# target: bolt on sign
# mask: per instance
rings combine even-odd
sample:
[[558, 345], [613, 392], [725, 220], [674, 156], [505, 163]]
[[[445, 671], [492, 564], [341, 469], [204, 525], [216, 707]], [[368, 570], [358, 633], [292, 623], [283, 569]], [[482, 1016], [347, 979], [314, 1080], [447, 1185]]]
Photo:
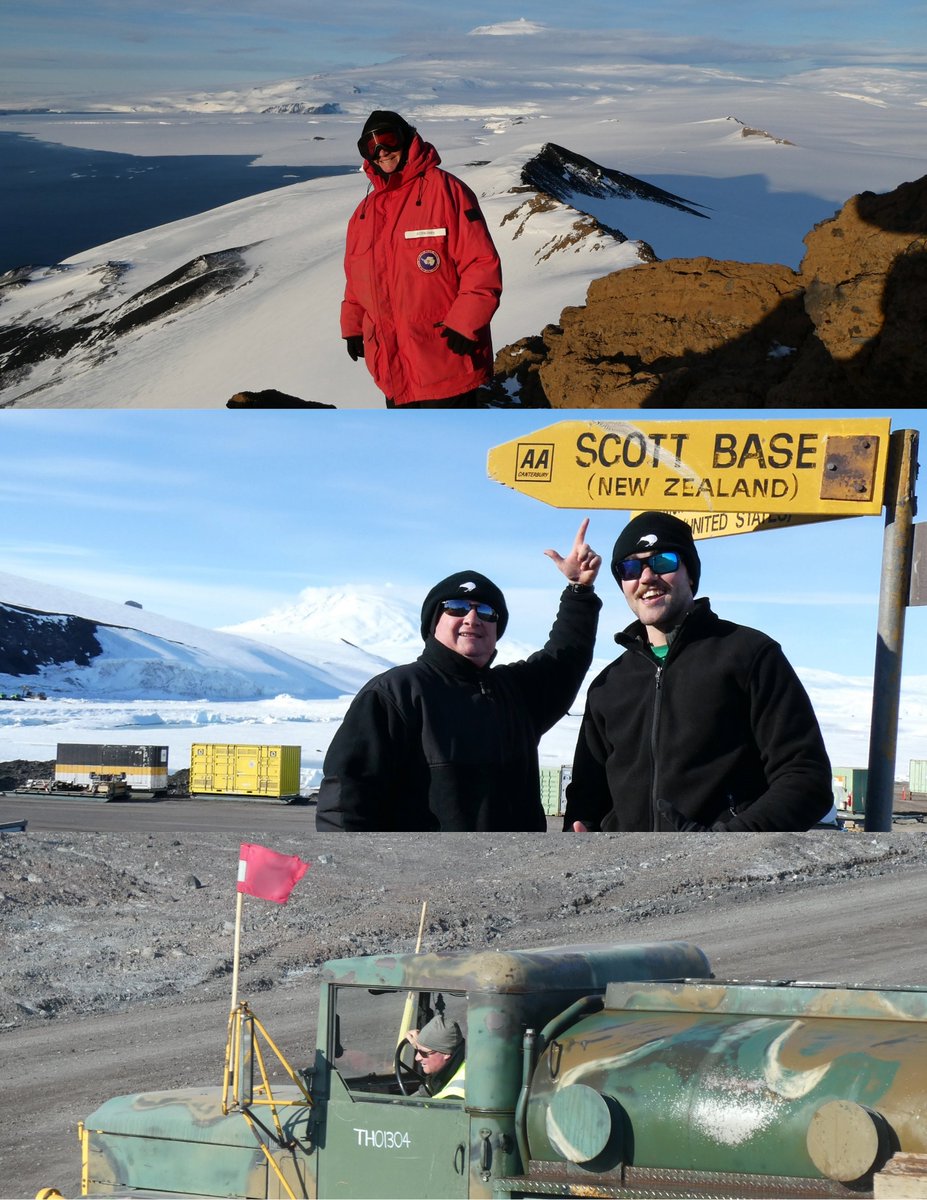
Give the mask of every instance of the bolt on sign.
[[[489, 450], [488, 477], [559, 508], [658, 510], [711, 516], [701, 537], [776, 527], [790, 520], [878, 514], [882, 509], [890, 436], [890, 420], [882, 418], [808, 419], [632, 421], [614, 420], [567, 420]], [[739, 514], [741, 521], [722, 521], [719, 514]]]

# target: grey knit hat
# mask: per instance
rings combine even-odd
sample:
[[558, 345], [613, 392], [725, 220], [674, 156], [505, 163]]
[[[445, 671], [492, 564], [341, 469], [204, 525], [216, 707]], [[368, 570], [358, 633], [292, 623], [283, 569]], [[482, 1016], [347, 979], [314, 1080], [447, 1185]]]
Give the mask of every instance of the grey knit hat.
[[508, 611], [502, 591], [487, 577], [475, 571], [460, 571], [442, 580], [431, 589], [424, 600], [421, 613], [421, 635], [424, 640], [433, 632], [438, 618], [438, 608], [441, 602], [448, 599], [460, 598], [489, 604], [498, 612], [497, 637], [501, 637], [507, 625]]
[[668, 513], [656, 512], [644, 512], [635, 517], [624, 527], [614, 546], [611, 563], [611, 571], [616, 580], [621, 583], [618, 566], [625, 559], [642, 552], [659, 553], [665, 551], [678, 551], [690, 577], [693, 595], [698, 589], [701, 565], [690, 525], [686, 522]]
[[416, 1048], [422, 1048], [447, 1054], [451, 1054], [464, 1040], [459, 1025], [455, 1022], [446, 1023], [443, 1014], [438, 1014], [419, 1031], [412, 1031], [407, 1035], [409, 1039]]

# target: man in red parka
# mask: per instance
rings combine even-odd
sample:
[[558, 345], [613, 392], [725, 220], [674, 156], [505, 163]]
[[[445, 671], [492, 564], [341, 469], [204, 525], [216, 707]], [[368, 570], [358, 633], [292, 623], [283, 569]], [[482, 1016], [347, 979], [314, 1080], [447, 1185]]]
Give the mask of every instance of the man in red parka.
[[498, 306], [502, 286], [500, 261], [475, 194], [462, 182], [439, 167], [440, 155], [398, 113], [375, 110], [366, 121], [358, 146], [372, 187], [349, 221], [345, 256], [346, 290], [341, 312], [341, 331], [352, 361], [363, 357], [389, 408], [478, 408], [480, 388], [491, 380], [493, 359], [489, 323]]

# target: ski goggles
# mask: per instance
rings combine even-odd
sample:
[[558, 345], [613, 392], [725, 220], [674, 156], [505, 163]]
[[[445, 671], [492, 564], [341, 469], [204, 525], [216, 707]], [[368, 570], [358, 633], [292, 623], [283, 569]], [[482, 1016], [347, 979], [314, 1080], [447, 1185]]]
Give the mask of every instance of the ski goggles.
[[404, 141], [400, 132], [393, 127], [372, 130], [362, 136], [358, 143], [358, 147], [362, 156], [371, 161], [375, 161], [381, 152], [388, 153], [400, 152], [403, 148]]
[[679, 553], [668, 551], [654, 554], [646, 558], [631, 558], [625, 559], [618, 563], [616, 567], [617, 576], [622, 582], [640, 579], [644, 567], [649, 567], [652, 572], [657, 575], [664, 575], [678, 570], [680, 563]]
[[465, 618], [473, 608], [478, 617], [485, 622], [494, 623], [499, 621], [499, 613], [487, 603], [457, 599], [449, 599], [439, 602], [442, 611], [456, 618]]

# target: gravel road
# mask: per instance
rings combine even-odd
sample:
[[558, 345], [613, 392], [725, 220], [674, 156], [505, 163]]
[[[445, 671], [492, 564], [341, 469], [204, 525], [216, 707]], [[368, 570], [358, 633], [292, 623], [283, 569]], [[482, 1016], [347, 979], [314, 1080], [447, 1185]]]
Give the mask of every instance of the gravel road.
[[[254, 840], [312, 863], [285, 906], [245, 898], [240, 992], [297, 1066], [306, 1064], [314, 1037], [318, 966], [328, 958], [414, 948], [422, 902], [426, 899], [425, 950], [684, 938], [703, 946], [718, 977], [816, 979], [874, 984], [927, 983], [927, 943], [920, 918], [927, 900], [927, 841], [919, 830], [888, 834], [815, 832], [803, 835], [437, 835], [409, 837], [315, 834], [308, 810], [230, 803], [211, 807], [209, 824], [193, 808], [174, 813], [174, 831], [36, 829], [0, 834], [0, 1052], [6, 1065], [3, 1130], [0, 1134], [0, 1195], [9, 1200], [55, 1185], [69, 1198], [80, 1194], [76, 1124], [107, 1095], [220, 1081], [229, 996], [239, 843]], [[130, 806], [88, 805], [88, 829]], [[75, 808], [66, 808], [60, 823], [74, 822]]]

